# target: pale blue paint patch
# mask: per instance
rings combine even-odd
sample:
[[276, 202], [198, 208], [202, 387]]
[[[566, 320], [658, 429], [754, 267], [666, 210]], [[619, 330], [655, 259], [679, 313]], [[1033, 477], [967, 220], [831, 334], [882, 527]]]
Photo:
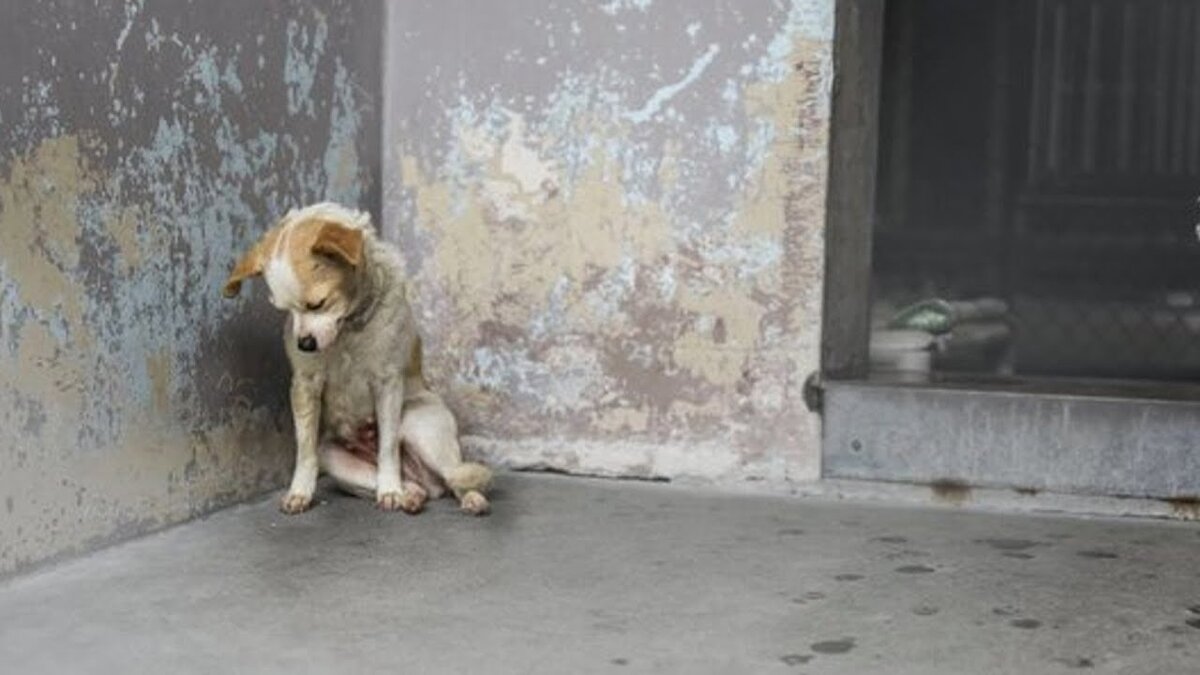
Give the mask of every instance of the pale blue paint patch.
[[727, 79], [721, 91], [722, 100], [731, 106], [739, 100], [741, 91], [740, 87], [734, 78]]
[[707, 135], [711, 141], [715, 143], [719, 151], [723, 154], [727, 154], [731, 152], [737, 144], [739, 139], [739, 135], [734, 127], [728, 124], [722, 124], [720, 125], [711, 125], [708, 129]]
[[765, 163], [771, 150], [772, 145], [775, 141], [777, 131], [773, 122], [767, 119], [758, 118], [752, 120], [744, 148], [744, 159], [743, 166], [746, 172], [741, 177], [746, 178], [757, 174]]
[[539, 112], [540, 118], [532, 124], [532, 130], [542, 138], [549, 141], [549, 153], [558, 159], [564, 178], [565, 196], [570, 197], [574, 182], [593, 165], [597, 148], [601, 141], [597, 134], [587, 132], [599, 120], [607, 121], [614, 118], [621, 105], [620, 95], [616, 91], [601, 84], [603, 77], [586, 77], [573, 73], [567, 73], [560, 78], [558, 86], [549, 94], [545, 105]]
[[477, 133], [484, 133], [487, 144], [494, 145], [498, 142], [494, 124], [484, 122], [494, 115], [490, 111], [496, 104], [492, 104], [483, 112], [479, 111], [467, 96], [461, 96], [457, 105], [447, 110], [447, 114], [450, 119], [450, 135], [442, 141], [447, 149], [443, 161], [436, 169], [438, 177], [446, 181], [451, 189], [450, 199], [452, 212], [455, 217], [461, 217], [469, 209], [472, 187], [484, 173], [484, 163], [481, 159], [470, 155], [462, 140]]
[[706, 263], [732, 271], [739, 280], [747, 280], [779, 264], [783, 254], [782, 244], [778, 239], [764, 236], [748, 237], [743, 236], [737, 237], [721, 237], [728, 240], [719, 244], [709, 239], [706, 246], [701, 246]]
[[634, 290], [637, 279], [637, 266], [635, 261], [630, 255], [625, 255], [617, 265], [606, 272], [600, 282], [593, 287], [584, 297], [585, 301], [597, 316], [609, 319], [616, 317], [620, 312], [624, 301], [630, 292]]
[[18, 338], [20, 332], [28, 318], [29, 311], [20, 300], [17, 284], [9, 275], [2, 260], [0, 260], [0, 337], [7, 346], [8, 355], [14, 355], [19, 347]]
[[787, 17], [768, 44], [766, 52], [752, 69], [749, 65], [743, 69], [743, 74], [747, 75], [753, 72], [762, 80], [776, 82], [781, 81], [790, 74], [793, 68], [790, 62], [797, 38], [815, 41], [832, 41], [834, 24], [833, 17], [834, 3], [827, 0], [793, 0], [789, 3]]
[[616, 16], [619, 12], [635, 10], [645, 13], [652, 4], [653, 0], [608, 0], [610, 1], [600, 6], [601, 11], [611, 16]]
[[563, 323], [569, 294], [572, 286], [571, 280], [563, 274], [556, 281], [543, 308], [529, 323], [529, 335], [532, 340], [539, 340], [551, 334], [554, 329], [560, 328]]
[[673, 300], [677, 289], [677, 284], [674, 265], [663, 265], [659, 271], [657, 283], [661, 299], [665, 301]]
[[318, 16], [316, 24], [311, 30], [298, 24], [295, 20], [289, 21], [286, 31], [287, 35], [287, 45], [285, 53], [283, 78], [287, 88], [287, 105], [289, 113], [298, 115], [303, 109], [310, 117], [316, 114], [311, 94], [320, 60], [324, 52], [328, 31], [327, 22], [323, 16]]
[[64, 134], [61, 119], [61, 112], [54, 93], [54, 85], [48, 80], [31, 82], [26, 75], [23, 79], [24, 86], [22, 90], [22, 106], [24, 110], [24, 116], [20, 126], [19, 136], [24, 143], [28, 144], [35, 138], [45, 136], [56, 136]]
[[563, 359], [564, 363], [548, 363], [542, 358], [534, 358], [524, 349], [504, 349], [482, 346], [472, 351], [472, 363], [468, 371], [458, 378], [460, 382], [502, 395], [510, 400], [527, 405], [535, 405], [543, 412], [553, 414], [576, 410], [589, 406], [595, 392], [603, 389], [603, 382], [595, 354], [576, 349], [567, 349], [571, 357]]
[[234, 61], [230, 58], [222, 66], [217, 48], [212, 46], [196, 51], [190, 45], [183, 48], [183, 58], [191, 63], [186, 72], [187, 78], [200, 86], [203, 91], [203, 96], [197, 95], [198, 102], [211, 112], [222, 112], [222, 92], [226, 91], [239, 96], [243, 91], [243, 83], [238, 75]]
[[162, 33], [160, 24], [157, 19], [152, 17], [149, 28], [144, 35], [147, 47], [151, 51], [157, 52], [161, 50], [164, 44], [171, 44], [181, 49], [185, 46], [177, 33], [166, 35]]
[[342, 203], [356, 205], [360, 203], [362, 185], [358, 179], [356, 140], [360, 132], [361, 116], [356, 104], [351, 76], [339, 57], [336, 61], [336, 68], [333, 89], [334, 100], [330, 110], [330, 137], [324, 154], [323, 165], [325, 176], [325, 198]]
[[663, 105], [695, 82], [709, 66], [720, 51], [720, 46], [715, 43], [710, 45], [706, 52], [695, 61], [683, 78], [676, 82], [658, 89], [639, 110], [627, 112], [623, 117], [636, 124], [642, 124], [653, 118], [661, 109]]
[[132, 0], [124, 4], [125, 23], [118, 35], [115, 44], [115, 51], [120, 53], [132, 29], [133, 24], [138, 14], [144, 6], [144, 0]]

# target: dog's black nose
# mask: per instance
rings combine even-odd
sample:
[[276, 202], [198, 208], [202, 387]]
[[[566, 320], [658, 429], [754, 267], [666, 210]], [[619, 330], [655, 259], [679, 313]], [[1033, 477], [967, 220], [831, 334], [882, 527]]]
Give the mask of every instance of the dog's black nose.
[[314, 337], [310, 335], [299, 337], [298, 343], [298, 347], [301, 351], [308, 352], [312, 352], [317, 350], [317, 343]]

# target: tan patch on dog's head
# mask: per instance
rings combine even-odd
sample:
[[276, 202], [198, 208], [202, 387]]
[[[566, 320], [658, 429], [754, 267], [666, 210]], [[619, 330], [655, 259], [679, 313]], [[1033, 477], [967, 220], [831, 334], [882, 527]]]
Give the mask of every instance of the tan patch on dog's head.
[[282, 309], [312, 310], [332, 300], [344, 299], [332, 296], [348, 294], [352, 289], [355, 272], [362, 263], [364, 241], [362, 231], [327, 220], [312, 218], [293, 222], [285, 227], [276, 251], [269, 255], [264, 267], [276, 306]]
[[317, 205], [300, 211], [291, 212], [255, 244], [237, 264], [225, 285], [224, 292], [227, 297], [236, 296], [243, 281], [249, 277], [264, 275], [271, 293], [273, 306], [291, 313], [296, 338], [313, 337], [321, 350], [335, 339], [342, 319], [352, 310], [359, 270], [363, 264], [367, 221], [364, 214], [329, 205]]

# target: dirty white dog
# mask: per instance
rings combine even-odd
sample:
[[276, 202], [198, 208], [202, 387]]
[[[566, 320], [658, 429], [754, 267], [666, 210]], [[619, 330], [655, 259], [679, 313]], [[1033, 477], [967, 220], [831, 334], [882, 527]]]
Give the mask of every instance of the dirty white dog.
[[295, 422], [297, 457], [292, 483], [280, 506], [284, 512], [299, 513], [310, 507], [320, 469], [332, 476], [342, 488], [362, 496], [373, 496], [379, 508], [418, 513], [428, 498], [438, 498], [449, 488], [467, 513], [484, 514], [490, 507], [484, 494], [492, 476], [485, 466], [463, 461], [453, 415], [439, 396], [428, 389], [421, 371], [421, 346], [406, 297], [400, 252], [374, 235], [368, 215], [329, 202], [291, 211], [238, 261], [224, 287], [225, 297], [234, 297], [247, 277], [265, 276], [274, 306], [289, 313], [285, 331], [286, 351], [292, 366], [291, 401]]

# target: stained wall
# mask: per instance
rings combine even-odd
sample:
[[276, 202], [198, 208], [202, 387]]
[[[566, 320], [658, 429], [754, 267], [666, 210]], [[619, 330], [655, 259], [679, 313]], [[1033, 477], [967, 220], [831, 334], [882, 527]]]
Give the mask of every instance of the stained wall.
[[834, 0], [798, 0], [771, 2], [618, 0], [578, 3], [513, 0], [501, 3], [416, 0], [389, 5], [384, 133], [384, 209], [389, 232], [404, 247], [432, 374], [459, 413], [471, 450], [504, 465], [597, 474], [783, 484], [816, 478], [819, 470], [818, 420], [802, 404], [803, 382], [818, 366], [824, 211]]
[[220, 298], [220, 285], [234, 258], [284, 209], [325, 197], [369, 207], [378, 206], [381, 6], [344, 0], [89, 3], [62, 1], [5, 4], [0, 15], [0, 573], [158, 528], [279, 486], [290, 461], [286, 374], [277, 321], [259, 294], [231, 303]]

